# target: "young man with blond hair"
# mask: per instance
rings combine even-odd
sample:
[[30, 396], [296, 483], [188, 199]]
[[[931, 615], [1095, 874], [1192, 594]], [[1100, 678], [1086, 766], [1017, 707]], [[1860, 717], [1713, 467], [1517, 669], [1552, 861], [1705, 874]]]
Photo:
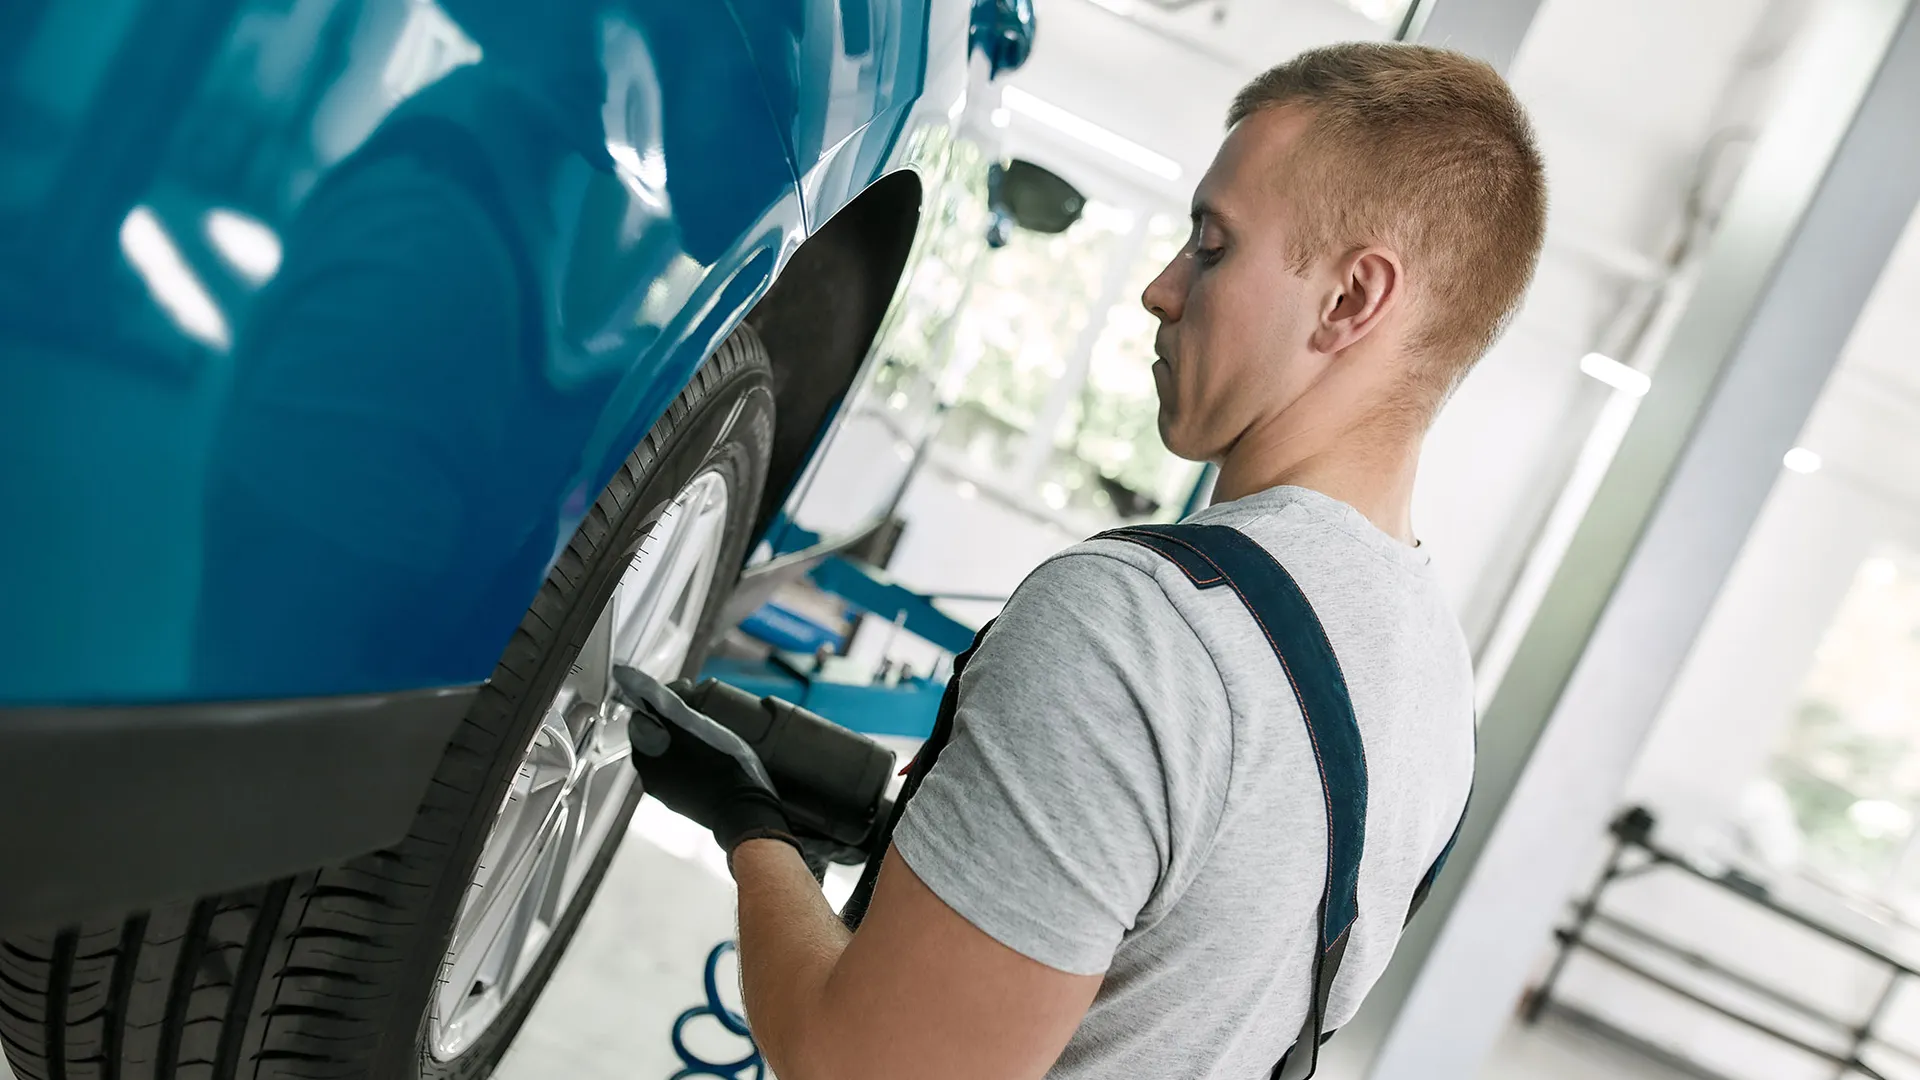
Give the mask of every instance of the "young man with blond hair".
[[[1268, 1077], [1313, 1020], [1314, 985], [1333, 830], [1301, 702], [1249, 611], [1224, 589], [1199, 591], [1177, 565], [1135, 544], [1099, 538], [1050, 559], [1026, 580], [972, 655], [959, 684], [952, 736], [898, 823], [864, 922], [851, 935], [834, 916], [795, 847], [757, 804], [708, 815], [740, 883], [740, 957], [748, 1012], [762, 1052], [782, 1080]], [[1162, 438], [1177, 455], [1219, 464], [1215, 504], [1192, 519], [1243, 533], [1287, 570], [1319, 619], [1349, 693], [1368, 782], [1356, 909], [1318, 1026], [1329, 1032], [1349, 1019], [1388, 961], [1423, 876], [1447, 846], [1468, 794], [1473, 763], [1473, 695], [1467, 647], [1416, 538], [1410, 506], [1422, 439], [1435, 414], [1520, 304], [1543, 238], [1546, 194], [1542, 163], [1524, 112], [1493, 69], [1455, 53], [1415, 46], [1360, 44], [1313, 50], [1256, 78], [1232, 103], [1227, 138], [1194, 195], [1191, 238], [1142, 296], [1160, 324], [1153, 363]]]

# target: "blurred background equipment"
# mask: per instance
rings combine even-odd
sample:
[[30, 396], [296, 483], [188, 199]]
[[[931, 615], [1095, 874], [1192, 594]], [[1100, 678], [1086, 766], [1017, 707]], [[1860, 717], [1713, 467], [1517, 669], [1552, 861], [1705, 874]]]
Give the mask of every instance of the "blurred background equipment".
[[1085, 199], [1071, 184], [1045, 169], [1026, 161], [1017, 159], [1006, 165], [995, 163], [988, 168], [987, 195], [991, 217], [987, 243], [993, 248], [1005, 247], [1014, 226], [1045, 234], [1057, 234], [1065, 231], [1078, 220], [1085, 207]]

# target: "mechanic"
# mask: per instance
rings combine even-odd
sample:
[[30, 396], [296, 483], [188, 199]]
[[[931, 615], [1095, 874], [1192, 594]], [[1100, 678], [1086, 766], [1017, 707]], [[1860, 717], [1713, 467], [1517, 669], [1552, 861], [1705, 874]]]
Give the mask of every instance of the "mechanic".
[[[1330, 828], [1300, 707], [1273, 650], [1226, 588], [1202, 593], [1171, 563], [1127, 542], [1097, 539], [1052, 558], [1029, 576], [976, 647], [960, 679], [952, 736], [900, 819], [863, 923], [851, 934], [829, 907], [768, 792], [709, 759], [635, 756], [649, 789], [714, 830], [739, 884], [739, 952], [746, 1007], [758, 1045], [781, 1080], [901, 1078], [1267, 1077], [1307, 1018]], [[1399, 44], [1352, 44], [1312, 50], [1257, 77], [1232, 103], [1227, 137], [1195, 193], [1190, 239], [1142, 295], [1159, 324], [1154, 371], [1162, 439], [1176, 455], [1219, 464], [1215, 504], [1194, 517], [1248, 535], [1289, 570], [1323, 625], [1349, 689], [1362, 740], [1368, 791], [1356, 921], [1324, 1015], [1328, 1032], [1349, 1019], [1388, 961], [1423, 873], [1445, 850], [1471, 786], [1474, 714], [1468, 648], [1409, 519], [1419, 450], [1436, 412], [1516, 310], [1534, 269], [1546, 224], [1544, 168], [1523, 108], [1491, 67], [1453, 52]]]

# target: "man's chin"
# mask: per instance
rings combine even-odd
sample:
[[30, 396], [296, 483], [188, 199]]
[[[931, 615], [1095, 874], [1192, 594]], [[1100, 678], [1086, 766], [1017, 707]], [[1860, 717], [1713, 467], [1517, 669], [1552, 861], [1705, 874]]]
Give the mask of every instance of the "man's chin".
[[1198, 460], [1189, 453], [1177, 428], [1175, 420], [1163, 404], [1158, 414], [1157, 421], [1158, 432], [1163, 446], [1175, 456], [1188, 460]]

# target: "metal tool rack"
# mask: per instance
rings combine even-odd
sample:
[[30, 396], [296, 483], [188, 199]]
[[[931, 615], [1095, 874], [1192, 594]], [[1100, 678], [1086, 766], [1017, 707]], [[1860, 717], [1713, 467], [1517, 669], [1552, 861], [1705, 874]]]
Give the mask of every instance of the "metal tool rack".
[[[1904, 982], [1920, 977], [1914, 966], [1813, 916], [1775, 900], [1761, 884], [1734, 871], [1715, 873], [1653, 841], [1654, 816], [1642, 807], [1625, 810], [1609, 827], [1616, 842], [1607, 864], [1591, 890], [1577, 903], [1571, 923], [1554, 932], [1560, 946], [1546, 977], [1530, 993], [1521, 1015], [1529, 1024], [1538, 1020], [1550, 1003], [1553, 989], [1576, 949], [1585, 952], [1685, 1000], [1834, 1066], [1836, 1080], [1850, 1076], [1888, 1080], [1862, 1057], [1869, 1048], [1920, 1065], [1920, 1051], [1888, 1041], [1876, 1028]], [[1600, 910], [1601, 899], [1613, 884], [1659, 870], [1672, 870], [1731, 893], [1781, 919], [1815, 933], [1887, 970], [1886, 983], [1865, 1018], [1857, 1021], [1839, 1017], [1791, 992], [1730, 968], [1647, 927]], [[1828, 1028], [1849, 1048], [1843, 1053], [1811, 1043], [1691, 987], [1683, 986], [1588, 936], [1595, 925], [1685, 964], [1703, 975], [1763, 999]]]

